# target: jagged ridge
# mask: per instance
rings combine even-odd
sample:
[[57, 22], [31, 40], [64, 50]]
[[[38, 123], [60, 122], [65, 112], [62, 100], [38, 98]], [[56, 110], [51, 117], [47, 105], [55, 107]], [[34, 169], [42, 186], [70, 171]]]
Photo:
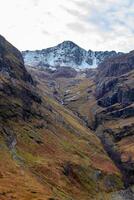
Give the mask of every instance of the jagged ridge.
[[26, 65], [35, 66], [40, 66], [53, 68], [60, 67], [72, 67], [76, 69], [81, 69], [97, 67], [97, 65], [101, 62], [106, 58], [115, 56], [122, 53], [118, 53], [114, 51], [93, 51], [91, 50], [87, 51], [74, 43], [70, 41], [65, 41], [62, 43], [57, 45], [57, 46], [41, 50], [33, 51], [23, 51], [22, 54]]

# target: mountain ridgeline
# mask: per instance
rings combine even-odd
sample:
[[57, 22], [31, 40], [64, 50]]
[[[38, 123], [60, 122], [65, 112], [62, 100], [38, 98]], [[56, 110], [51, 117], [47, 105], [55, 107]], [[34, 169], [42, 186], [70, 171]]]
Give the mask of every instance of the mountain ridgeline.
[[57, 68], [58, 67], [72, 67], [76, 69], [76, 70], [88, 68], [96, 68], [98, 65], [99, 64], [107, 58], [113, 57], [121, 54], [123, 53], [118, 53], [114, 51], [93, 51], [91, 50], [87, 51], [74, 43], [70, 41], [65, 41], [62, 43], [57, 45], [57, 46], [41, 50], [33, 51], [23, 51], [22, 53], [25, 63], [25, 65], [28, 65], [36, 67], [47, 67], [53, 69]]

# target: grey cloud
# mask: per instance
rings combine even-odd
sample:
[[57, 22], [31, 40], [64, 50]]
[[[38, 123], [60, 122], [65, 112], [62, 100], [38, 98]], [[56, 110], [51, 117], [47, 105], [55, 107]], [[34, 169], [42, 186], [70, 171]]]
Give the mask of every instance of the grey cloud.
[[40, 1], [41, 0], [32, 0], [34, 6], [38, 6]]
[[50, 33], [48, 32], [49, 31], [43, 30], [41, 31], [43, 35], [50, 35]]
[[[134, 20], [134, 16], [133, 12], [130, 11], [130, 6], [129, 8], [125, 8], [129, 6], [128, 1], [128, 0], [123, 2], [119, 0], [117, 4], [107, 4], [106, 8], [105, 6], [104, 8], [100, 3], [100, 6], [99, 7], [93, 6], [90, 7], [89, 22], [93, 24], [99, 28], [103, 31], [105, 32], [114, 31], [114, 27], [118, 25], [124, 27], [130, 31], [131, 31], [131, 28], [133, 32], [133, 26], [129, 26], [128, 23], [130, 22], [130, 18], [133, 18]], [[131, 8], [133, 11], [132, 7]]]
[[82, 9], [84, 9], [82, 8], [86, 9], [86, 12], [88, 10], [89, 6], [92, 2], [91, 1], [83, 0], [84, 1], [79, 0], [75, 1], [77, 0], [72, 0], [73, 3], [78, 7]]
[[69, 23], [68, 22], [67, 27], [73, 31], [75, 31], [77, 33], [81, 33], [81, 34], [87, 31], [89, 29], [85, 28], [87, 27], [85, 26], [81, 23], [75, 22], [71, 22], [73, 23]]
[[[125, 1], [120, 0], [116, 1], [112, 0], [111, 1], [107, 0], [99, 1], [101, 0], [91, 0], [93, 1], [85, 0], [72, 0], [72, 1], [75, 6], [75, 10], [69, 9], [68, 12], [73, 15], [80, 19], [82, 24], [80, 24], [72, 23], [67, 26], [69, 26], [71, 30], [82, 32], [81, 30], [89, 31], [91, 26], [93, 26], [95, 31], [95, 34], [101, 36], [102, 42], [111, 43], [110, 39], [111, 40], [113, 40], [117, 42], [121, 44], [125, 44], [122, 42], [120, 43], [120, 38], [125, 38], [132, 37], [134, 33], [133, 23], [134, 19], [134, 11], [133, 13], [134, 7], [134, 1], [132, 0], [123, 0]], [[82, 25], [86, 23], [86, 26]], [[78, 11], [82, 11], [83, 12], [78, 12]]]
[[75, 17], [76, 17], [81, 20], [83, 20], [87, 19], [87, 15], [86, 14], [82, 14], [78, 9], [74, 9], [68, 8], [62, 5], [61, 4], [61, 8], [62, 8], [68, 13]]

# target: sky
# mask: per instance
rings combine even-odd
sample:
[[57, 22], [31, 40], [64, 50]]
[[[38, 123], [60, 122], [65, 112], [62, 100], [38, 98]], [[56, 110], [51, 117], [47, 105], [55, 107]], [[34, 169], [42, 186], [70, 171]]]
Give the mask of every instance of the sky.
[[3, 36], [20, 50], [32, 50], [41, 49], [49, 47], [54, 46], [66, 40], [70, 40], [74, 42], [80, 46], [88, 50], [90, 49], [95, 50], [114, 50], [119, 51], [128, 52], [134, 49], [134, 0], [0, 0], [0, 34]]

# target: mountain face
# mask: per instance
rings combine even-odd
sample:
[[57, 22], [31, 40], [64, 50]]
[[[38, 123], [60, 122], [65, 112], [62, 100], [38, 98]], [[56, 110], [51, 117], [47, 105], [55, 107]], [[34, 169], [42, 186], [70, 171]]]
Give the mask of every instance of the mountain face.
[[23, 118], [23, 119], [31, 115], [32, 109], [32, 102], [41, 102], [40, 98], [36, 93], [34, 89], [35, 84], [31, 76], [27, 71], [24, 66], [23, 58], [22, 57], [21, 53], [1, 36], [0, 37], [0, 120], [4, 121], [4, 123], [9, 119], [13, 117], [14, 118], [18, 117], [19, 118]]
[[[44, 71], [32, 68], [33, 79], [28, 71], [25, 68], [21, 54], [17, 49], [0, 36], [0, 200], [7, 200], [15, 199], [20, 200], [69, 200], [101, 200], [103, 196], [107, 200], [124, 200], [120, 194], [124, 194], [124, 186], [121, 172], [107, 154], [97, 136], [84, 123], [84, 121], [61, 103], [56, 100], [56, 97], [59, 98], [59, 92], [62, 96], [64, 90], [61, 90], [58, 80], [62, 82], [62, 87], [67, 84], [68, 79], [71, 85], [75, 86], [76, 83], [81, 82], [77, 78], [76, 70], [67, 69], [71, 71], [66, 77], [63, 77], [63, 68], [55, 72], [48, 70]], [[74, 91], [75, 95], [78, 95], [76, 88]], [[84, 83], [81, 87], [82, 91], [84, 88]], [[129, 196], [129, 189], [127, 193]]]
[[30, 75], [26, 70], [24, 66], [24, 62], [21, 54], [18, 50], [9, 43], [6, 41], [4, 37], [0, 36], [0, 72], [4, 74], [2, 75], [5, 75], [19, 80], [20, 79], [29, 82], [33, 83], [33, 81]]
[[[105, 140], [105, 146], [110, 146], [109, 151], [111, 155], [116, 161], [118, 165], [121, 169], [124, 175], [124, 179], [128, 185], [134, 184], [134, 153], [132, 149], [131, 150], [131, 145], [134, 146], [134, 51], [130, 52], [130, 53], [117, 57], [114, 59], [110, 59], [101, 64], [98, 69], [98, 73], [96, 77], [96, 94], [95, 94], [98, 106], [99, 106], [103, 109], [96, 112], [96, 126], [98, 130], [98, 134], [102, 140]], [[102, 131], [99, 130], [103, 123]]]
[[90, 50], [88, 51], [84, 50], [74, 43], [70, 41], [66, 41], [54, 47], [41, 50], [33, 51], [26, 51], [22, 52], [23, 57], [25, 62], [25, 65], [28, 65], [36, 67], [36, 66], [45, 67], [49, 67], [53, 69], [57, 68], [58, 67], [72, 67], [76, 69], [95, 68], [96, 68], [98, 64], [102, 62], [104, 59], [115, 56], [122, 53], [118, 53], [114, 51], [95, 51], [95, 52]]

